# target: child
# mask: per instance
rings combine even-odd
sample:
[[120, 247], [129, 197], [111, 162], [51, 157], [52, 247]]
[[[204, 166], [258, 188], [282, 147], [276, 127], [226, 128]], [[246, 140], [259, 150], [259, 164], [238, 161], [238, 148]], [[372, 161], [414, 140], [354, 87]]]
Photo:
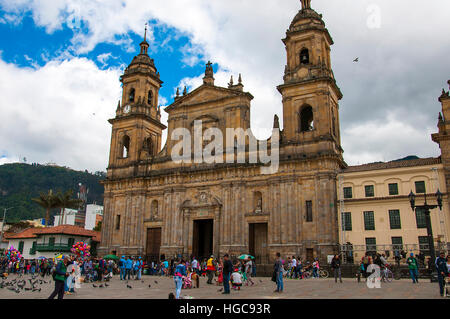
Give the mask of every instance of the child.
[[240, 290], [240, 288], [242, 285], [242, 277], [240, 273], [239, 274], [238, 269], [234, 269], [234, 271], [231, 275], [231, 278], [232, 288], [236, 290]]

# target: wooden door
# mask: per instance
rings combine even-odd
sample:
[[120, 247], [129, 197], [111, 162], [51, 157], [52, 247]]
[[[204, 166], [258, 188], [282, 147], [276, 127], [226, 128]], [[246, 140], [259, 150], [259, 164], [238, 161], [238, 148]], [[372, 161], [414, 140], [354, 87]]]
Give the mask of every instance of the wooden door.
[[158, 255], [160, 254], [161, 238], [162, 229], [160, 228], [148, 228], [147, 231], [147, 241], [146, 254], [148, 258], [155, 261], [159, 261], [160, 256]]
[[249, 224], [249, 253], [256, 258], [256, 263], [264, 263], [262, 264], [268, 263], [267, 249], [268, 231], [268, 227], [267, 223], [259, 223], [255, 224]]

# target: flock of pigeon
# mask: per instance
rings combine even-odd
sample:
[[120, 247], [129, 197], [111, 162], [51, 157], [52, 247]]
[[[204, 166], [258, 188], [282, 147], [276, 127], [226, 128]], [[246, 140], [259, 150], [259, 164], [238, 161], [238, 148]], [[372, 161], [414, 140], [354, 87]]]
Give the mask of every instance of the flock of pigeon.
[[[95, 288], [106, 288], [110, 286], [105, 282], [104, 284], [96, 285], [97, 284], [93, 284], [91, 285]], [[129, 282], [127, 279], [126, 283], [126, 287], [129, 289], [130, 289], [134, 288], [130, 285], [129, 286]], [[157, 284], [159, 283], [155, 280], [154, 283]], [[141, 280], [141, 283], [144, 283], [144, 280]], [[151, 284], [147, 287], [150, 288], [151, 288]]]
[[21, 291], [25, 291], [40, 292], [42, 284], [48, 284], [49, 282], [38, 278], [37, 279], [38, 275], [30, 277], [32, 278], [25, 279], [21, 276], [13, 280], [9, 281], [4, 277], [2, 277], [2, 281], [0, 283], [0, 289], [7, 289], [14, 292], [19, 294]]

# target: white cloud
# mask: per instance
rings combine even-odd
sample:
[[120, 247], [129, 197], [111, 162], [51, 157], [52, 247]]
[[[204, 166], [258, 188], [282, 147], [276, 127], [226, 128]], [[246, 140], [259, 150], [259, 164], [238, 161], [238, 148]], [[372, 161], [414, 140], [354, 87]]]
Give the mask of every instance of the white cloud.
[[19, 157], [26, 157], [29, 162], [38, 162], [42, 163], [53, 162], [63, 166], [68, 166], [78, 169], [105, 170], [108, 160], [111, 129], [107, 119], [114, 117], [115, 106], [120, 96], [119, 69], [99, 70], [93, 62], [83, 58], [76, 58], [71, 60], [53, 61], [38, 69], [22, 68], [0, 61], [0, 83], [2, 98], [2, 125], [0, 129], [0, 144], [3, 151], [9, 154], [5, 161], [13, 161]]
[[[437, 156], [439, 152], [429, 137], [430, 130], [435, 131], [436, 116], [441, 107], [436, 99], [448, 76], [448, 69], [444, 69], [450, 45], [450, 38], [443, 36], [450, 27], [448, 16], [449, 2], [445, 0], [428, 1], [426, 5], [426, 20], [423, 20], [424, 12], [423, 1], [353, 0], [332, 1], [314, 0], [312, 6], [323, 15], [335, 43], [332, 49], [332, 62], [336, 79], [344, 94], [340, 107], [342, 139], [348, 162], [381, 160], [386, 157], [421, 153], [425, 156]], [[131, 45], [130, 32], [142, 34], [145, 21], [156, 20], [150, 27], [149, 40], [154, 41], [152, 26], [159, 25], [176, 28], [175, 37], [181, 34], [189, 36], [190, 42], [183, 50], [185, 64], [192, 65], [203, 59], [218, 63], [220, 67], [215, 83], [226, 87], [230, 74], [242, 73], [246, 90], [255, 96], [252, 105], [252, 128], [259, 138], [267, 137], [272, 126], [273, 116], [276, 112], [282, 121], [281, 97], [276, 88], [281, 82], [287, 55], [281, 40], [299, 8], [299, 1], [248, 1], [164, 0], [141, 1], [137, 0], [112, 1], [26, 0], [0, 0], [1, 7], [11, 15], [16, 14], [19, 18], [31, 9], [35, 23], [50, 32], [60, 29], [65, 24], [73, 27], [75, 34], [72, 42], [76, 53], [90, 52], [98, 43], [107, 42], [121, 45], [129, 51], [135, 50], [137, 46]], [[367, 9], [373, 2], [380, 7], [381, 29], [371, 29], [366, 26], [369, 15]], [[389, 136], [389, 143], [364, 143], [358, 136], [370, 137], [362, 134], [365, 126], [374, 142]], [[189, 79], [180, 79], [180, 86], [187, 85], [192, 89], [201, 83], [200, 76]], [[118, 86], [117, 77], [110, 77], [109, 88]], [[389, 119], [388, 110], [397, 109], [399, 116]], [[86, 88], [94, 102], [99, 98], [90, 88]], [[405, 143], [410, 136], [417, 136], [416, 143]], [[360, 56], [360, 64], [351, 62], [356, 56]], [[166, 41], [151, 44], [167, 46]], [[107, 110], [113, 111], [115, 102]], [[110, 147], [107, 139], [103, 147]], [[102, 135], [109, 133], [109, 127]]]

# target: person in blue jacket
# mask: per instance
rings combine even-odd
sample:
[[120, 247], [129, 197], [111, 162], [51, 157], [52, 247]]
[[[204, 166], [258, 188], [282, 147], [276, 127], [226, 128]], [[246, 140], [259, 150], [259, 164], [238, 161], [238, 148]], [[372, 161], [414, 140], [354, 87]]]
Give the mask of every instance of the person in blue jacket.
[[120, 276], [120, 280], [125, 280], [125, 271], [126, 261], [125, 256], [122, 256], [120, 260], [119, 261]]
[[125, 279], [128, 275], [128, 280], [130, 280], [132, 267], [133, 266], [133, 262], [129, 256], [128, 255], [125, 265], [126, 272], [125, 275]]
[[176, 290], [176, 299], [179, 299], [182, 287], [183, 279], [182, 281], [183, 276], [186, 276], [186, 270], [185, 261], [183, 260], [180, 261], [182, 262], [178, 265], [177, 266], [174, 273], [174, 279]]

